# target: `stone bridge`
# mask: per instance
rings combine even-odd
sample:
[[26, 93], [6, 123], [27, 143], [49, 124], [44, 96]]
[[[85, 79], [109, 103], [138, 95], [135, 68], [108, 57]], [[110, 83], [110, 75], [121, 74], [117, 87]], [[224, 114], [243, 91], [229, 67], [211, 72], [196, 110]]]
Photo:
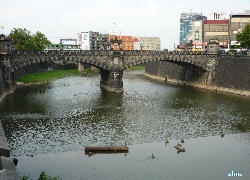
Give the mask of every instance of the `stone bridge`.
[[83, 51], [85, 50], [77, 51], [69, 51], [59, 50], [57, 51], [51, 51], [47, 52], [41, 51], [15, 51], [10, 54], [1, 54], [1, 65], [4, 70], [5, 79], [7, 83], [12, 83], [16, 81], [13, 75], [15, 71], [22, 68], [26, 66], [31, 66], [34, 64], [39, 63], [52, 62], [65, 64], [68, 63], [78, 63], [78, 69], [80, 70], [85, 67], [82, 65], [85, 63], [100, 69], [101, 79], [100, 86], [109, 91], [116, 92], [123, 92], [123, 80], [122, 82], [123, 71], [133, 66], [143, 64], [154, 61], [167, 61], [179, 64], [183, 66], [188, 65], [192, 65], [210, 72], [211, 76], [218, 56], [217, 54], [212, 55], [197, 53], [186, 52], [172, 51], [125, 51], [121, 50], [116, 51], [112, 50], [97, 50]]

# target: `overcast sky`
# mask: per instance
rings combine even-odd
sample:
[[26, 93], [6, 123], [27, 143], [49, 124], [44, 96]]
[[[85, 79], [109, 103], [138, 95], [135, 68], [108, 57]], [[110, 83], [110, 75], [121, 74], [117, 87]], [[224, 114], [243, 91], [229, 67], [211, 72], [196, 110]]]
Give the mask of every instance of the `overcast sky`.
[[34, 33], [38, 31], [42, 32], [53, 43], [59, 43], [60, 39], [69, 38], [76, 38], [76, 34], [80, 32], [93, 31], [97, 31], [102, 33], [117, 34], [136, 36], [158, 36], [161, 40], [161, 48], [173, 49], [174, 43], [177, 45], [179, 41], [179, 25], [180, 13], [185, 12], [202, 13], [209, 18], [211, 13], [217, 12], [228, 13], [241, 13], [250, 8], [250, 0], [163, 0], [0, 0], [0, 33], [9, 34], [13, 28], [25, 28]]

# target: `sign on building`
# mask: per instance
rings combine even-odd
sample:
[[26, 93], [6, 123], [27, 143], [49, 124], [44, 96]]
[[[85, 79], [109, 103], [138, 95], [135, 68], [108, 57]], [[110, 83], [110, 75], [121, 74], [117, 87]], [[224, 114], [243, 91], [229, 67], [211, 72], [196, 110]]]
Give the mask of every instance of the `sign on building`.
[[89, 37], [89, 33], [82, 33], [82, 42], [81, 40], [82, 44], [81, 48], [82, 46], [82, 50], [90, 50], [90, 44]]
[[197, 29], [195, 32], [195, 40], [199, 40], [199, 31]]
[[225, 13], [216, 12], [211, 14], [210, 15], [210, 19], [213, 20], [230, 19], [229, 18], [229, 14]]
[[76, 39], [60, 39], [60, 44], [67, 44], [72, 45], [76, 45]]

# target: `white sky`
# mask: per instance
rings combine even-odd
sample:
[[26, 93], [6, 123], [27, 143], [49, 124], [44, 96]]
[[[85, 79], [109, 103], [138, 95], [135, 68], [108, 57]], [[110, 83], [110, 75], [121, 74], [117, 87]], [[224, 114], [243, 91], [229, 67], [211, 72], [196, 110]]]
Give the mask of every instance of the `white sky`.
[[0, 0], [0, 26], [4, 26], [4, 29], [0, 29], [0, 33], [9, 34], [13, 28], [25, 28], [33, 33], [40, 31], [53, 43], [59, 43], [59, 39], [70, 38], [76, 38], [77, 32], [96, 31], [112, 34], [112, 31], [122, 35], [141, 36], [158, 36], [161, 40], [161, 48], [173, 49], [174, 43], [177, 45], [179, 41], [179, 25], [180, 13], [185, 12], [202, 13], [209, 18], [211, 13], [217, 12], [228, 13], [241, 13], [250, 8], [250, 0], [175, 0]]

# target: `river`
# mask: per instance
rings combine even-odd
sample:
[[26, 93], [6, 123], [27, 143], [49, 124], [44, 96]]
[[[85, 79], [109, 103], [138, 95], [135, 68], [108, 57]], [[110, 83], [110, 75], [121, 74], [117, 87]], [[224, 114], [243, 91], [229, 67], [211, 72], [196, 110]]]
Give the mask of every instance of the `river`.
[[[8, 96], [0, 103], [0, 115], [5, 133], [11, 148], [11, 155], [19, 160], [17, 170], [20, 176], [26, 175], [33, 179], [37, 179], [41, 171], [45, 171], [52, 176], [59, 176], [64, 180], [92, 179], [160, 179], [228, 179], [230, 175], [242, 175], [241, 179], [250, 179], [250, 98], [241, 96], [177, 85], [150, 79], [144, 76], [144, 71], [125, 71], [123, 79], [124, 93], [112, 93], [101, 90], [99, 86], [100, 82], [100, 75], [71, 76], [55, 80], [47, 84], [28, 86], [19, 86], [13, 95]], [[126, 141], [129, 148], [129, 153], [103, 154], [96, 154], [92, 156], [85, 155], [84, 146], [124, 145]], [[182, 145], [187, 151], [178, 153], [174, 146], [180, 143], [181, 137], [186, 141]], [[165, 145], [165, 136], [169, 139], [169, 143]]]

